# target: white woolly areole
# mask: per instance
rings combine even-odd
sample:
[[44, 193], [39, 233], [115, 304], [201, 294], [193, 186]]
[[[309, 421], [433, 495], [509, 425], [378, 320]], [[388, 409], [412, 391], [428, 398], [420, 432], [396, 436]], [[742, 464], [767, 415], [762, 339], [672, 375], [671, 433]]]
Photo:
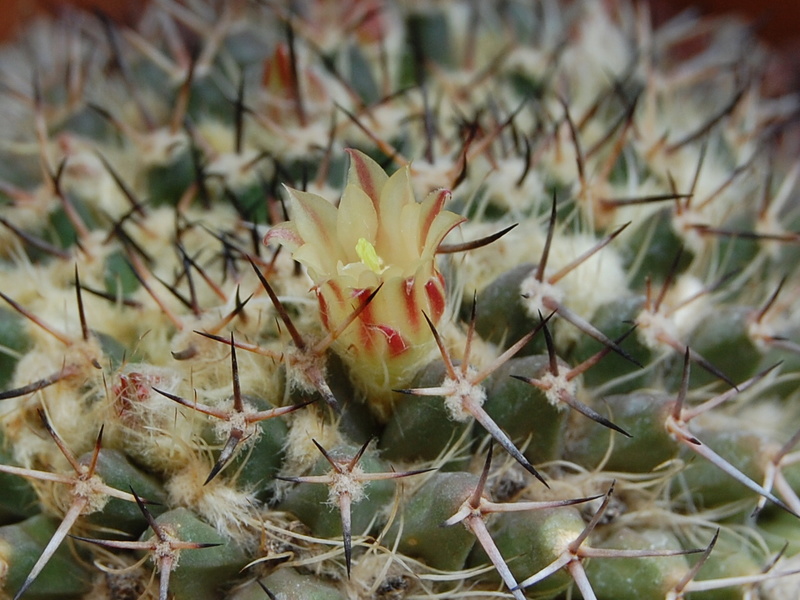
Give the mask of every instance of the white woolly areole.
[[243, 402], [243, 408], [242, 412], [231, 411], [226, 419], [215, 419], [215, 432], [219, 439], [227, 440], [232, 431], [238, 430], [244, 432], [243, 444], [250, 445], [260, 438], [262, 430], [256, 423], [248, 423], [247, 416], [257, 412], [250, 404]]
[[[87, 341], [77, 340], [68, 347], [47, 340], [23, 356], [18, 363], [10, 387], [20, 387], [65, 369], [71, 375], [57, 384], [46, 388], [38, 393], [51, 423], [56, 423], [59, 434], [68, 447], [77, 452], [92, 446], [100, 425], [91, 427], [86, 425], [104, 417], [102, 404], [93, 401], [93, 395], [102, 389], [101, 373], [92, 366], [91, 360], [102, 356], [96, 338], [90, 337]], [[24, 395], [3, 401], [0, 412], [3, 416], [5, 441], [20, 464], [29, 466], [43, 460], [51, 464], [61, 464], [60, 453], [49, 436], [42, 436], [26, 424], [32, 404], [32, 396]]]
[[131, 208], [106, 168], [98, 157], [95, 150], [89, 147], [76, 136], [63, 134], [58, 137], [57, 148], [51, 152], [57, 156], [54, 165], [64, 160], [64, 168], [61, 182], [62, 190], [97, 203], [98, 208], [112, 215], [121, 215]]
[[669, 347], [665, 342], [661, 341], [661, 337], [665, 335], [678, 340], [678, 331], [676, 326], [670, 317], [666, 315], [660, 309], [656, 314], [647, 310], [643, 310], [636, 318], [636, 322], [638, 326], [637, 331], [639, 338], [646, 346], [652, 350], [659, 350]]
[[182, 506], [190, 509], [218, 531], [230, 536], [236, 537], [253, 522], [250, 518], [253, 513], [256, 502], [251, 492], [226, 484], [224, 478], [218, 478], [206, 484], [209, 467], [207, 462], [200, 460], [192, 460], [184, 469], [173, 474], [165, 484], [171, 506]]
[[222, 178], [228, 186], [234, 189], [241, 189], [247, 186], [258, 184], [258, 177], [268, 170], [256, 163], [259, 155], [255, 150], [249, 150], [240, 154], [229, 152], [220, 154], [211, 161], [206, 170], [207, 176], [214, 176]]
[[326, 372], [324, 355], [313, 354], [307, 350], [301, 350], [292, 344], [285, 352], [285, 363], [288, 382], [290, 389], [295, 389], [307, 393], [313, 393], [317, 391], [317, 387], [307, 374], [311, 373], [320, 374], [323, 378]]
[[[532, 298], [523, 300], [533, 318], [538, 320], [538, 310], [542, 310], [540, 298], [538, 302], [532, 297], [546, 295], [590, 322], [599, 308], [618, 299], [628, 287], [622, 259], [614, 247], [615, 241], [603, 248], [567, 274], [554, 285], [536, 281], [532, 273], [520, 288], [520, 294], [528, 293]], [[521, 264], [538, 262], [545, 244], [545, 226], [518, 227], [487, 246], [459, 256], [459, 276], [464, 278], [458, 282], [464, 290], [476, 289], [480, 291], [495, 280], [499, 274], [507, 272]], [[556, 230], [553, 237], [544, 276], [545, 280], [558, 272], [598, 243], [601, 238], [588, 234], [567, 234]], [[468, 222], [461, 225], [460, 240], [476, 239], [496, 232], [501, 227], [496, 224], [490, 226]], [[556, 327], [554, 332], [558, 342], [567, 344], [576, 340], [583, 334], [573, 326]], [[541, 313], [546, 316], [552, 310], [544, 309]], [[525, 289], [524, 285], [530, 285], [534, 289]]]
[[672, 312], [672, 319], [675, 323], [680, 335], [689, 335], [706, 316], [711, 307], [710, 294], [701, 294], [705, 287], [699, 279], [691, 275], [682, 275], [676, 281], [673, 287], [672, 293], [667, 296], [671, 306], [678, 306], [686, 300], [693, 298], [690, 302]]
[[[589, 321], [599, 307], [619, 299], [621, 294], [628, 286], [621, 259], [614, 247], [615, 241], [600, 250], [566, 275], [556, 284], [562, 292], [564, 305]], [[599, 243], [600, 238], [587, 234], [568, 235], [557, 232], [553, 239], [544, 278], [551, 276]], [[569, 327], [576, 339], [581, 336], [577, 329]]]
[[[102, 510], [108, 502], [109, 496], [101, 489], [106, 485], [98, 475], [93, 475], [86, 479], [79, 479], [75, 484], [73, 488], [73, 495], [82, 498], [87, 499], [88, 503], [81, 514], [90, 514]], [[88, 466], [83, 465], [83, 470], [88, 470]]]
[[613, 22], [602, 2], [587, 2], [580, 5], [584, 13], [576, 22], [577, 26], [559, 61], [563, 64], [562, 71], [570, 74], [571, 82], [564, 84], [569, 85], [571, 110], [578, 114], [595, 101], [596, 90], [604, 88], [610, 78], [620, 76], [629, 65], [631, 58], [631, 46], [626, 36], [621, 34], [619, 26]]
[[540, 314], [543, 316], [547, 315], [552, 309], [547, 307], [546, 304], [559, 303], [563, 302], [565, 295], [564, 290], [557, 286], [536, 279], [535, 271], [523, 280], [520, 286], [521, 301], [527, 312], [532, 318], [538, 318]]
[[116, 418], [109, 420], [104, 437], [112, 443], [125, 444], [126, 450], [131, 456], [151, 469], [169, 471], [182, 466], [194, 451], [193, 439], [205, 428], [206, 417], [195, 411], [183, 408], [173, 401], [154, 391], [153, 388], [189, 399], [193, 398], [193, 391], [183, 384], [181, 373], [177, 370], [140, 363], [130, 363], [115, 379], [111, 388], [113, 404], [107, 408]]
[[675, 211], [672, 217], [672, 223], [673, 229], [681, 238], [684, 245], [695, 253], [700, 253], [704, 251], [707, 243], [706, 237], [701, 232], [700, 226], [707, 225], [711, 222], [708, 216], [690, 208], [679, 211]]
[[791, 557], [782, 559], [778, 565], [777, 570], [788, 575], [765, 581], [758, 587], [763, 590], [766, 595], [765, 597], [774, 600], [794, 600], [797, 596], [797, 591], [800, 587], [800, 555], [796, 555]]
[[445, 390], [444, 397], [445, 406], [447, 409], [451, 419], [460, 422], [465, 422], [470, 419], [472, 415], [464, 409], [464, 402], [467, 401], [478, 406], [482, 406], [486, 399], [486, 391], [482, 386], [471, 383], [470, 379], [475, 373], [474, 369], [469, 368], [466, 377], [458, 377], [454, 379], [448, 377], [443, 382], [441, 387]]
[[[522, 214], [530, 214], [539, 209], [540, 205], [548, 201], [543, 179], [541, 174], [528, 166], [523, 157], [510, 156], [497, 160], [496, 168], [487, 175], [485, 181], [487, 193], [494, 204]], [[524, 173], [525, 176], [521, 184], [519, 183]]]
[[[349, 495], [352, 503], [357, 503], [366, 497], [365, 487], [365, 483], [359, 480], [364, 471], [361, 466], [357, 464], [349, 472], [345, 470], [342, 474], [333, 470], [331, 474], [331, 482], [329, 490], [328, 504], [337, 506], [339, 497], [345, 494]], [[338, 463], [346, 469], [347, 463], [343, 462]]]
[[[753, 180], [758, 178], [736, 177], [729, 186], [731, 174], [730, 159], [742, 166], [752, 159], [752, 149], [746, 150], [739, 148], [739, 156], [732, 158], [726, 155], [730, 151], [737, 152], [735, 146], [720, 146], [723, 142], [711, 136], [707, 151], [703, 155], [701, 148], [694, 146], [686, 146], [673, 153], [668, 165], [660, 165], [656, 168], [668, 168], [667, 173], [675, 175], [676, 189], [682, 191], [691, 189], [693, 194], [691, 203], [672, 213], [672, 227], [685, 246], [696, 254], [706, 251], [713, 244], [714, 236], [703, 235], [698, 226], [713, 226], [729, 222], [733, 216], [742, 211], [742, 207], [751, 205], [753, 195], [758, 193]], [[681, 114], [698, 116], [703, 122], [707, 117], [707, 112], [682, 109]], [[702, 167], [695, 183], [694, 178], [702, 155]]]
[[760, 351], [764, 352], [770, 348], [770, 341], [775, 335], [775, 328], [771, 323], [764, 319], [758, 321], [752, 318], [747, 321], [747, 333], [749, 337]]
[[182, 151], [189, 146], [189, 141], [182, 129], [175, 133], [168, 129], [163, 128], [154, 130], [146, 134], [142, 139], [142, 145], [140, 155], [145, 164], [155, 166], [167, 166], [176, 159]]
[[543, 384], [541, 389], [549, 403], [560, 410], [564, 410], [569, 407], [562, 400], [563, 393], [574, 398], [578, 388], [576, 379], [570, 380], [567, 379], [567, 372], [561, 370], [557, 376], [547, 370], [538, 380]]
[[[261, 129], [253, 128], [252, 136], [254, 145], [259, 146], [264, 146], [265, 150], [285, 160], [299, 159], [314, 153], [321, 140], [327, 140], [330, 134], [330, 120], [329, 113], [330, 107], [325, 107], [314, 115], [325, 115], [315, 120], [310, 120], [305, 126], [288, 124], [276, 135], [267, 128]], [[347, 101], [342, 102], [345, 106]]]
[[181, 549], [173, 548], [172, 544], [178, 539], [172, 533], [167, 531], [167, 528], [162, 526], [166, 539], [162, 541], [158, 541], [152, 551], [152, 560], [159, 571], [165, 560], [170, 571], [175, 569], [178, 566]]
[[[656, 313], [646, 310], [641, 311], [636, 320], [638, 326], [637, 333], [640, 339], [652, 350], [665, 348], [667, 344], [658, 338], [662, 336], [678, 340], [687, 338], [697, 326], [705, 317], [710, 306], [710, 302], [708, 294], [697, 295], [705, 288], [700, 280], [690, 275], [683, 275], [677, 279]], [[682, 306], [682, 302], [692, 299], [687, 304]], [[680, 307], [674, 310], [670, 307]]]
[[304, 409], [291, 414], [290, 425], [285, 444], [286, 457], [282, 473], [293, 475], [307, 471], [319, 459], [319, 452], [311, 440], [316, 440], [323, 448], [334, 448], [342, 443], [342, 438], [338, 428], [326, 423], [315, 410]]

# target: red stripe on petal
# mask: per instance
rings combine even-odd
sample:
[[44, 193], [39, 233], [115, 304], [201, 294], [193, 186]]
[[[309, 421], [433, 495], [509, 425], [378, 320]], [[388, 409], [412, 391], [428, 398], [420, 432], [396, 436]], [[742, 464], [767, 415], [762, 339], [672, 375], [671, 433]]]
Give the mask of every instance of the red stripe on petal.
[[323, 326], [327, 331], [331, 331], [330, 323], [329, 318], [329, 309], [328, 304], [323, 293], [317, 288], [317, 296], [319, 307], [320, 312], [320, 316]]
[[418, 331], [420, 318], [420, 309], [418, 305], [415, 290], [415, 279], [412, 277], [406, 279], [402, 287], [404, 296], [404, 305], [406, 309], [408, 321], [414, 331]]
[[[352, 297], [358, 300], [357, 306], [366, 301], [366, 298], [375, 290], [363, 288], [354, 288], [352, 293]], [[366, 313], [371, 310], [371, 306], [367, 305], [364, 310], [362, 314]]]
[[437, 215], [441, 212], [445, 203], [451, 197], [451, 192], [446, 189], [442, 189], [437, 192], [436, 200], [430, 211], [427, 212], [424, 216], [424, 221], [420, 225], [420, 248], [424, 247], [425, 242], [427, 239], [430, 228]]
[[359, 182], [363, 190], [370, 198], [375, 206], [377, 212], [379, 205], [379, 191], [376, 186], [368, 165], [364, 159], [363, 155], [359, 152], [352, 151], [348, 150], [351, 162], [356, 171]]
[[335, 280], [332, 279], [327, 281], [325, 285], [327, 285], [337, 300], [337, 301], [342, 302], [344, 301], [344, 296], [340, 286]]
[[335, 331], [338, 325], [331, 322], [331, 307], [326, 297], [329, 293], [335, 305], [333, 316], [334, 320], [336, 317], [336, 307], [341, 306], [345, 301], [341, 288], [334, 280], [329, 280], [316, 288], [321, 318], [323, 325], [327, 331], [331, 332]]
[[[375, 327], [374, 322], [373, 305], [369, 303], [359, 315], [356, 321], [359, 328], [359, 335], [365, 350], [373, 350], [374, 343], [374, 339], [372, 331]], [[363, 302], [369, 294], [371, 290], [363, 289], [355, 289], [351, 296], [360, 302], [359, 303]]]
[[303, 239], [292, 225], [288, 222], [272, 227], [265, 235], [263, 239], [263, 244], [269, 246], [271, 243], [276, 242], [283, 245], [287, 245], [292, 251], [305, 243]]
[[430, 318], [434, 324], [438, 322], [445, 310], [446, 304], [444, 289], [444, 279], [440, 273], [436, 273], [436, 277], [426, 282], [425, 286], [425, 290], [431, 310]]
[[394, 328], [384, 325], [379, 325], [374, 327], [385, 336], [390, 356], [393, 358], [406, 351], [410, 346], [399, 332]]

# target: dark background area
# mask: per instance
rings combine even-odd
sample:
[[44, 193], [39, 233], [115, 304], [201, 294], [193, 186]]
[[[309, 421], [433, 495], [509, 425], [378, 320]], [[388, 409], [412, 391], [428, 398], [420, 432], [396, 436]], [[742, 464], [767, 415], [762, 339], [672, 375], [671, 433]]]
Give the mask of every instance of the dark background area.
[[[737, 12], [746, 18], [757, 23], [765, 38], [777, 45], [796, 42], [800, 32], [800, 3], [795, 0], [781, 0], [757, 3], [750, 0], [652, 0], [653, 12], [657, 20], [663, 20], [688, 7], [695, 7], [701, 11], [710, 14], [728, 12]], [[129, 23], [134, 22], [137, 14], [146, 3], [146, 0], [3, 0], [0, 15], [0, 35], [5, 39], [18, 27], [19, 23], [39, 11], [57, 11], [65, 5], [71, 5], [102, 10], [116, 19]]]
[[[783, 90], [787, 88], [800, 89], [800, 2], [796, 0], [779, 0], [756, 3], [749, 0], [651, 0], [651, 12], [656, 23], [662, 22], [688, 8], [695, 8], [703, 14], [712, 14], [736, 13], [755, 26], [761, 37], [777, 51], [783, 60], [779, 73]], [[101, 10], [119, 22], [131, 25], [135, 23], [138, 15], [148, 0], [0, 0], [0, 40], [8, 40], [18, 33], [25, 21], [42, 12], [56, 13], [66, 6], [78, 6], [90, 9]]]

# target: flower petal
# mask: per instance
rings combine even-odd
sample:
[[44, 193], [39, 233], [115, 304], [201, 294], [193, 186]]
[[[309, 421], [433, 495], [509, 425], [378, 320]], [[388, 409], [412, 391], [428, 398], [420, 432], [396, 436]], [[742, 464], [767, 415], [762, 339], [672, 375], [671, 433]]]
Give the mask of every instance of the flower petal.
[[362, 189], [373, 202], [377, 209], [380, 197], [381, 190], [387, 181], [388, 177], [382, 168], [372, 159], [365, 154], [355, 149], [346, 150], [350, 157], [350, 165], [348, 173], [348, 184], [352, 184]]
[[290, 199], [292, 214], [292, 219], [301, 238], [306, 242], [329, 246], [331, 252], [338, 252], [338, 241], [335, 237], [337, 216], [337, 209], [330, 202], [318, 195], [286, 187]]
[[450, 211], [443, 211], [436, 215], [430, 227], [425, 242], [422, 257], [428, 257], [428, 253], [434, 254], [443, 240], [451, 230], [467, 220], [466, 218]]
[[396, 226], [399, 232], [400, 239], [404, 240], [404, 244], [396, 249], [397, 254], [392, 257], [396, 264], [403, 265], [405, 276], [413, 275], [414, 270], [419, 260], [424, 237], [420, 237], [420, 233], [419, 226], [421, 205], [415, 202], [403, 206], [401, 212], [400, 219]]
[[337, 226], [337, 235], [343, 251], [344, 262], [348, 263], [357, 262], [361, 260], [357, 254], [356, 249], [359, 239], [363, 238], [372, 244], [375, 243], [378, 227], [378, 219], [374, 204], [368, 195], [356, 185], [348, 184], [344, 192], [338, 209]]
[[[435, 218], [442, 211], [445, 204], [451, 197], [451, 192], [445, 188], [433, 191], [427, 195], [421, 206], [420, 218], [418, 223], [419, 233], [419, 243], [423, 244], [427, 239], [428, 234]], [[422, 252], [421, 244], [418, 251]]]
[[273, 226], [264, 237], [263, 242], [267, 246], [274, 242], [286, 247], [291, 252], [293, 252], [302, 245], [304, 241], [297, 231], [294, 222], [288, 221], [283, 223]]
[[292, 258], [306, 267], [309, 275], [313, 281], [323, 281], [330, 276], [332, 259], [335, 258], [322, 247], [316, 244], [310, 243], [306, 243], [293, 252]]
[[416, 204], [410, 178], [410, 168], [403, 167], [390, 176], [381, 190], [378, 214], [378, 230], [376, 240], [376, 246], [379, 252], [387, 262], [397, 262], [406, 252], [406, 242], [398, 225], [401, 221], [403, 207], [408, 204]]
[[305, 243], [293, 253], [293, 258], [315, 272], [311, 278], [330, 276], [335, 270], [337, 261], [343, 255], [336, 233], [337, 209], [328, 201], [317, 195], [286, 187], [291, 204], [292, 220], [295, 226], [297, 233]]

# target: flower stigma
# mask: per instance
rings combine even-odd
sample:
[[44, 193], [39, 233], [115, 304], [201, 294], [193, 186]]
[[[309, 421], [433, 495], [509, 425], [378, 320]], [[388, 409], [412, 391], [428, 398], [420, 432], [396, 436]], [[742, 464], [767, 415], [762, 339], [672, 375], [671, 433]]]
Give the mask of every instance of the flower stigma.
[[365, 265], [378, 275], [381, 275], [386, 269], [383, 259], [378, 255], [374, 245], [364, 238], [362, 237], [358, 239], [355, 249], [358, 256]]

